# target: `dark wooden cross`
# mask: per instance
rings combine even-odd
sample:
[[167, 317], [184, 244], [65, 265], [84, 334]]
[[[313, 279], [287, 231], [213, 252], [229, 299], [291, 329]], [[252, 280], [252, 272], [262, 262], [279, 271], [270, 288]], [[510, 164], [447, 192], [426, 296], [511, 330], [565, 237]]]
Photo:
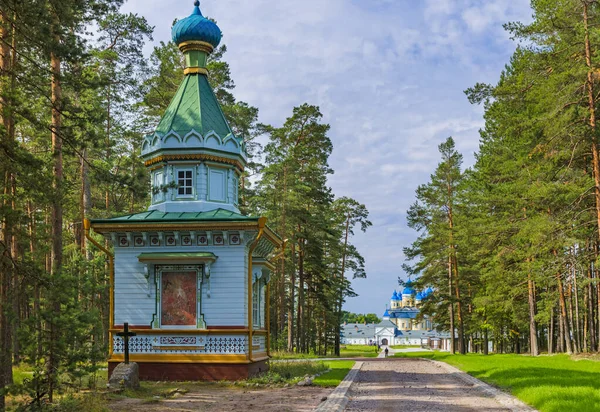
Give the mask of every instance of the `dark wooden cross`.
[[129, 338], [137, 335], [136, 333], [132, 332], [129, 331], [129, 327], [127, 322], [125, 322], [124, 325], [123, 332], [116, 333], [118, 334], [116, 335], [122, 337], [124, 344], [124, 362], [125, 364], [129, 364]]

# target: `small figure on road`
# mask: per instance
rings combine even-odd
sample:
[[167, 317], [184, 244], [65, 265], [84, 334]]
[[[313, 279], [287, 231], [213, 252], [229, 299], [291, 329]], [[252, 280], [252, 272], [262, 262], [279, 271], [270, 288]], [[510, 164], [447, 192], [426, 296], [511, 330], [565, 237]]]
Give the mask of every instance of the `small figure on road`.
[[388, 353], [389, 351], [387, 347], [386, 346], [384, 353], [385, 351], [385, 357], [388, 357]]

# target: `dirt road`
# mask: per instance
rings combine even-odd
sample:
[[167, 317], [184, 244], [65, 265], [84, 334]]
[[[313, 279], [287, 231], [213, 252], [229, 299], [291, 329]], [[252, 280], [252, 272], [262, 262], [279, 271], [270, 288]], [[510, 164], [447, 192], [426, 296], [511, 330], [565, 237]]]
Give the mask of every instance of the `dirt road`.
[[152, 402], [147, 400], [135, 399], [126, 399], [112, 402], [110, 406], [111, 411], [128, 412], [195, 412], [199, 411], [226, 412], [240, 411], [249, 412], [310, 412], [325, 398], [332, 392], [333, 388], [305, 387], [293, 386], [289, 388], [247, 389], [229, 387], [207, 386], [201, 386], [196, 390], [191, 389], [189, 393], [176, 398]]
[[454, 411], [458, 412], [491, 411], [495, 412], [510, 411], [476, 388], [449, 373], [436, 364], [421, 359], [389, 359], [385, 361], [365, 362], [356, 379], [349, 390], [350, 401], [345, 411], [349, 412], [368, 411], [402, 411], [419, 412], [426, 411], [439, 412]]

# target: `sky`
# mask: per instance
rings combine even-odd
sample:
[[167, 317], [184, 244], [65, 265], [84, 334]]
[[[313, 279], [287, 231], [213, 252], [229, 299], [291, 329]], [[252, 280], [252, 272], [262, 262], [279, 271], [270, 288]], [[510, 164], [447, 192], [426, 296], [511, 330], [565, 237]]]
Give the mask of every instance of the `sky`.
[[[200, 0], [203, 14], [217, 21], [228, 49], [225, 60], [230, 64], [236, 98], [259, 108], [259, 122], [280, 126], [291, 114], [293, 107], [306, 103], [319, 106], [324, 116], [323, 121], [331, 125], [330, 137], [335, 148], [329, 162], [336, 173], [328, 180], [336, 196], [349, 196], [366, 205], [373, 225], [365, 234], [358, 232], [352, 241], [366, 259], [367, 279], [354, 279], [353, 288], [360, 296], [348, 300], [343, 308], [352, 312], [383, 314], [399, 278], [407, 279], [400, 266], [406, 261], [402, 250], [416, 239], [417, 233], [406, 225], [406, 212], [413, 202], [416, 188], [428, 181], [439, 160], [438, 145], [451, 135], [464, 156], [466, 167], [472, 165], [479, 140], [479, 131], [484, 125], [482, 107], [470, 105], [463, 91], [478, 82], [495, 84], [516, 46], [501, 25], [513, 21], [529, 22], [532, 14], [528, 0]], [[154, 43], [170, 40], [170, 28], [174, 19], [187, 17], [193, 11], [193, 0], [128, 0], [122, 11], [143, 15], [154, 28]], [[144, 51], [148, 57], [153, 47], [150, 42]]]

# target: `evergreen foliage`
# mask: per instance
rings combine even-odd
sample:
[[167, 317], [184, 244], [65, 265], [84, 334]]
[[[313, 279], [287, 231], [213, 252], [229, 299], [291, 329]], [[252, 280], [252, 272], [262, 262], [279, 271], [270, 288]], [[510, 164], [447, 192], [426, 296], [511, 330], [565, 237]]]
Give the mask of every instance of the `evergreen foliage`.
[[[464, 353], [467, 347], [487, 353], [488, 339], [493, 338], [496, 352], [529, 351], [533, 356], [540, 353], [598, 351], [600, 339], [600, 291], [598, 266], [600, 222], [600, 165], [596, 119], [599, 102], [597, 98], [600, 39], [600, 3], [588, 0], [531, 1], [534, 17], [531, 24], [511, 23], [505, 26], [519, 45], [496, 85], [478, 84], [466, 91], [469, 101], [485, 106], [485, 124], [475, 165], [462, 173], [457, 161], [452, 172], [456, 186], [448, 185], [439, 172], [449, 171], [449, 156], [441, 145], [442, 161], [428, 183], [417, 190], [417, 201], [408, 212], [408, 223], [421, 234], [405, 253], [414, 263], [407, 267], [410, 273], [420, 274], [419, 286], [433, 285], [437, 292], [425, 301], [424, 312], [431, 314], [442, 328], [457, 331], [457, 349]], [[453, 213], [454, 224], [449, 224], [450, 193], [454, 195]]]
[[[82, 223], [84, 218], [109, 217], [146, 210], [150, 186], [147, 172], [138, 155], [143, 136], [154, 129], [183, 78], [182, 54], [172, 42], [161, 43], [153, 52], [148, 65], [142, 53], [144, 42], [152, 38], [152, 29], [143, 17], [120, 12], [122, 0], [67, 0], [38, 2], [30, 0], [0, 0], [0, 309], [0, 410], [4, 410], [6, 393], [21, 394], [28, 409], [42, 410], [68, 389], [80, 389], [83, 375], [93, 387], [95, 373], [108, 354], [109, 284], [107, 257], [87, 243]], [[280, 260], [271, 291], [273, 346], [303, 352], [333, 353], [338, 342], [343, 298], [352, 294], [347, 276], [365, 276], [364, 259], [350, 241], [355, 227], [365, 231], [369, 225], [367, 208], [350, 198], [335, 198], [327, 184], [329, 156], [333, 148], [318, 108], [307, 104], [297, 107], [281, 128], [257, 124], [258, 109], [236, 99], [224, 44], [211, 55], [208, 66], [211, 85], [235, 134], [245, 140], [250, 163], [241, 182], [240, 206], [244, 213], [269, 216], [269, 225], [288, 239], [284, 257]], [[26, 363], [34, 374], [13, 385], [13, 366]], [[263, 133], [270, 140], [264, 151], [255, 139]]]

